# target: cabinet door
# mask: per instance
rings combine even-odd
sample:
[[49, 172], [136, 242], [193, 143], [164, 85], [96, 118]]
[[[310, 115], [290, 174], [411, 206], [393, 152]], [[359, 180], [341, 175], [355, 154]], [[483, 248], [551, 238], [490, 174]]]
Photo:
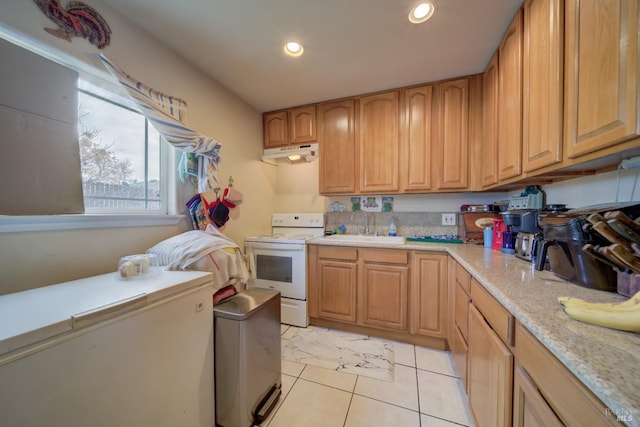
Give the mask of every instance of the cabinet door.
[[468, 354], [468, 394], [470, 407], [478, 427], [495, 427], [510, 426], [512, 419], [512, 391], [513, 357], [509, 350], [493, 331], [476, 308], [472, 304], [470, 308]]
[[406, 331], [408, 323], [407, 318], [408, 290], [408, 266], [402, 266], [379, 264], [371, 264], [363, 263], [362, 268], [360, 294], [360, 302], [362, 318], [361, 323], [368, 325]]
[[319, 104], [317, 109], [319, 154], [319, 180], [320, 194], [354, 194], [356, 190], [356, 150], [355, 127], [355, 99], [349, 99], [341, 101]]
[[528, 172], [560, 162], [562, 158], [562, 142], [563, 88], [562, 73], [563, 49], [564, 5], [562, 0], [526, 0], [524, 6], [523, 99], [523, 171]]
[[456, 327], [460, 330], [462, 337], [466, 340], [468, 340], [468, 312], [470, 299], [458, 283], [455, 288], [455, 313], [454, 318]]
[[638, 135], [638, 0], [606, 0], [590, 1], [566, 0], [565, 57], [565, 150], [568, 158], [574, 158]]
[[447, 300], [446, 296], [447, 284], [447, 255], [420, 253], [415, 253], [412, 260], [411, 269], [411, 296], [410, 319], [410, 330], [411, 334], [418, 334], [446, 338], [447, 334], [446, 320], [447, 316]]
[[314, 142], [316, 139], [316, 106], [308, 106], [304, 107], [294, 108], [289, 111], [289, 122], [290, 128], [289, 137], [289, 143], [295, 145], [310, 142]]
[[468, 161], [469, 139], [468, 131], [469, 123], [469, 79], [459, 79], [438, 84], [437, 89], [438, 118], [437, 135], [433, 156], [437, 175], [437, 189], [444, 190], [462, 190], [468, 188]]
[[264, 148], [272, 148], [287, 145], [288, 143], [288, 116], [287, 111], [278, 111], [280, 112], [266, 113], [263, 117], [263, 128]]
[[404, 147], [403, 190], [408, 192], [417, 191], [432, 190], [432, 151], [431, 147], [432, 141], [432, 128], [434, 89], [432, 85], [428, 85], [404, 90], [404, 115], [405, 119], [404, 130]]
[[513, 423], [513, 427], [562, 427], [563, 425], [541, 395], [525, 371], [522, 367], [518, 367], [514, 373], [514, 405], [513, 410], [514, 414]]
[[399, 91], [393, 91], [374, 95], [366, 96], [359, 98], [359, 144], [360, 188], [361, 192], [378, 193], [383, 192], [387, 193], [399, 191]]
[[481, 183], [483, 187], [492, 185], [498, 183], [498, 52], [496, 52], [492, 58], [483, 75], [483, 84], [482, 107], [483, 116], [482, 123], [482, 174]]
[[498, 180], [504, 180], [521, 175], [522, 155], [522, 10], [518, 10], [499, 47], [499, 63], [498, 72], [499, 76], [498, 107], [499, 120], [498, 129]]
[[319, 317], [356, 323], [356, 297], [357, 275], [357, 266], [355, 262], [347, 262], [323, 260], [319, 260], [317, 269], [318, 279], [316, 284], [318, 295], [318, 313]]

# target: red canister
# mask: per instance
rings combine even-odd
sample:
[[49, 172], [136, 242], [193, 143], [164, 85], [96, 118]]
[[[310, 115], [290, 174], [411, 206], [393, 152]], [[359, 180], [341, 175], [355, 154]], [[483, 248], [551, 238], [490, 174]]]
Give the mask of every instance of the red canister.
[[506, 227], [503, 220], [493, 219], [493, 234], [492, 249], [500, 251], [503, 245], [503, 233], [506, 229]]

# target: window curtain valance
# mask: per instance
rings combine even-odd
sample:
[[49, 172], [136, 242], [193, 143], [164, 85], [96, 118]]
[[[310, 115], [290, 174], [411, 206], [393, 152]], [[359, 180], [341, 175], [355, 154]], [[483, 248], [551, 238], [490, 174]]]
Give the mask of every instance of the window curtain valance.
[[184, 125], [187, 105], [182, 99], [162, 93], [133, 78], [106, 58], [103, 54], [99, 54], [100, 58], [110, 72], [117, 78], [119, 83], [138, 106], [142, 112], [161, 135], [173, 146], [185, 152], [196, 153], [198, 160], [198, 192], [203, 192], [218, 187], [217, 170], [221, 160], [219, 152], [222, 145], [219, 141], [190, 129]]

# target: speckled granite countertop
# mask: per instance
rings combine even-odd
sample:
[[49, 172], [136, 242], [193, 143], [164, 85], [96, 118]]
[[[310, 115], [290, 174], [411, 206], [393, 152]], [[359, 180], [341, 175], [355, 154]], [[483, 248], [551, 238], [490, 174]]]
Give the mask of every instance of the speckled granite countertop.
[[532, 264], [521, 259], [475, 245], [438, 243], [370, 244], [343, 242], [332, 242], [320, 238], [311, 240], [311, 244], [369, 247], [447, 252], [464, 267], [509, 311], [605, 404], [617, 414], [631, 415], [631, 420], [625, 422], [631, 426], [640, 426], [640, 334], [612, 330], [576, 321], [568, 316], [557, 301], [557, 296], [571, 296], [593, 301], [611, 302], [624, 300], [623, 296], [613, 293], [589, 289], [570, 283], [547, 271], [536, 271]]

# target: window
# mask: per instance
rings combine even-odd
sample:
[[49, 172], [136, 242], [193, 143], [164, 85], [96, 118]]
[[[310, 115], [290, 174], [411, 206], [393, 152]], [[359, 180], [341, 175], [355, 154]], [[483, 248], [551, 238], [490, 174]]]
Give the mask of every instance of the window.
[[166, 154], [166, 142], [162, 141], [160, 135], [130, 100], [80, 79], [78, 85], [78, 129], [85, 213], [167, 213], [166, 182], [162, 178], [162, 161]]

